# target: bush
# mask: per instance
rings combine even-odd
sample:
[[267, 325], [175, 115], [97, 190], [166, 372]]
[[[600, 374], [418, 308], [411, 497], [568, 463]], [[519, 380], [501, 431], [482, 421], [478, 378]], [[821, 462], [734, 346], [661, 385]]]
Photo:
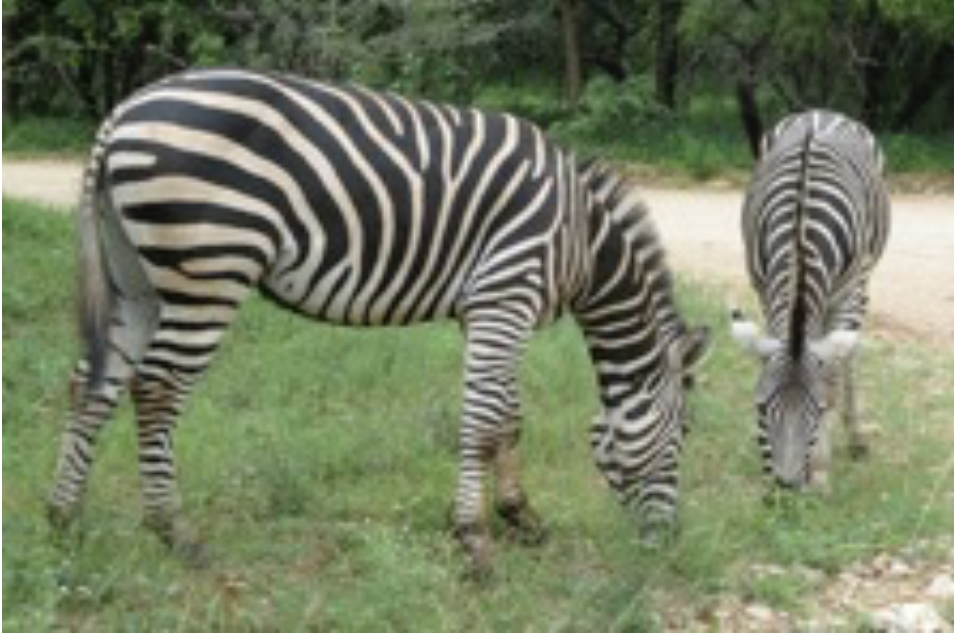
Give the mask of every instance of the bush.
[[484, 89], [476, 98], [475, 102], [481, 107], [493, 111], [512, 114], [526, 119], [545, 129], [570, 117], [571, 112], [560, 100], [554, 87], [549, 87], [529, 81], [516, 88], [511, 85], [494, 85]]
[[598, 140], [613, 140], [648, 124], [666, 123], [671, 120], [673, 114], [657, 102], [654, 96], [652, 82], [648, 77], [638, 76], [621, 83], [614, 82], [603, 75], [590, 81], [587, 85], [576, 113], [571, 120], [559, 125], [558, 130], [572, 137], [586, 137]]

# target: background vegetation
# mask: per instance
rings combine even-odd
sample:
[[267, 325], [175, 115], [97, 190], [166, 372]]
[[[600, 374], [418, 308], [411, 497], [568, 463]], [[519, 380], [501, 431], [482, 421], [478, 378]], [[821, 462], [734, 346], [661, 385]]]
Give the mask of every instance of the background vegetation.
[[[728, 342], [721, 293], [696, 283], [681, 283], [688, 314], [715, 327], [717, 343], [691, 401], [694, 421], [683, 464], [683, 532], [676, 544], [652, 553], [638, 543], [635, 526], [601, 483], [588, 449], [586, 427], [596, 407], [593, 378], [578, 331], [569, 320], [541, 333], [533, 342], [522, 374], [526, 419], [522, 448], [529, 491], [553, 530], [549, 544], [532, 550], [501, 542], [495, 583], [483, 589], [460, 579], [463, 562], [445, 524], [455, 482], [462, 357], [460, 332], [448, 325], [399, 330], [353, 331], [309, 323], [258, 299], [247, 305], [218, 359], [191, 402], [176, 439], [186, 510], [210, 540], [214, 565], [204, 572], [187, 571], [140, 526], [134, 424], [127, 406], [103, 436], [83, 524], [83, 543], [64, 548], [53, 545], [43, 514], [67, 397], [67, 380], [76, 349], [70, 304], [73, 249], [68, 218], [5, 198], [3, 205], [3, 390], [3, 629], [10, 630], [597, 630], [658, 629], [665, 608], [698, 613], [727, 593], [798, 615], [814, 588], [799, 567], [831, 575], [853, 561], [954, 531], [950, 450], [954, 441], [954, 351], [875, 339], [866, 348], [861, 366], [867, 419], [881, 425], [869, 462], [849, 463], [842, 431], [837, 431], [833, 493], [775, 508], [765, 506], [749, 405], [755, 365]], [[750, 570], [757, 563], [772, 563], [793, 572], [757, 577]]]
[[860, 117], [886, 138], [894, 170], [954, 169], [954, 3], [943, 0], [483, 0], [19, 0], [4, 2], [4, 151], [82, 148], [95, 122], [128, 93], [159, 77], [194, 65], [233, 65], [287, 71], [315, 78], [354, 81], [437, 100], [480, 105], [517, 112], [550, 129], [557, 138], [580, 149], [704, 177], [729, 169], [746, 169], [751, 163], [750, 144], [781, 114], [810, 106], [828, 106]]

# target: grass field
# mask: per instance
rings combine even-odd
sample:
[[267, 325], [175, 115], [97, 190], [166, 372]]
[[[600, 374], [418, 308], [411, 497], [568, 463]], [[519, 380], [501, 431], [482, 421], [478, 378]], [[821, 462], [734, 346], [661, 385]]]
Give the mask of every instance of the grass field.
[[494, 582], [485, 588], [461, 580], [462, 560], [445, 526], [455, 479], [462, 339], [453, 325], [357, 332], [308, 323], [257, 299], [248, 304], [211, 373], [195, 394], [177, 436], [177, 452], [187, 513], [206, 535], [214, 555], [211, 569], [185, 570], [140, 526], [135, 438], [128, 406], [104, 436], [84, 518], [82, 543], [65, 549], [52, 544], [42, 505], [53, 471], [70, 369], [77, 350], [73, 326], [73, 239], [68, 218], [5, 199], [3, 220], [3, 467], [3, 629], [112, 631], [263, 630], [411, 631], [646, 630], [662, 626], [659, 602], [676, 601], [695, 608], [731, 592], [797, 610], [810, 587], [793, 578], [756, 579], [746, 568], [757, 562], [809, 566], [831, 574], [851, 561], [953, 530], [954, 351], [897, 341], [868, 343], [861, 367], [868, 419], [881, 426], [870, 461], [848, 463], [841, 431], [836, 439], [834, 486], [830, 495], [793, 501], [778, 509], [763, 505], [749, 400], [756, 367], [728, 343], [720, 292], [700, 283], [681, 283], [688, 315], [715, 325], [718, 341], [691, 402], [694, 424], [684, 459], [682, 537], [666, 548], [650, 552], [638, 543], [634, 525], [600, 482], [588, 452], [586, 427], [596, 407], [592, 377], [578, 332], [569, 321], [541, 333], [532, 345], [522, 376], [526, 418], [523, 448], [528, 490], [552, 528], [549, 544], [532, 550], [500, 542]]

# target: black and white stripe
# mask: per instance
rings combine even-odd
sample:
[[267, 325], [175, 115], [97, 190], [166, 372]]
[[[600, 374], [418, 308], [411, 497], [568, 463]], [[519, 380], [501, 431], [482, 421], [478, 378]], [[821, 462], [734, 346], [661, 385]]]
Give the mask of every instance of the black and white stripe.
[[884, 249], [889, 231], [889, 201], [883, 177], [883, 154], [871, 133], [862, 125], [842, 115], [826, 111], [810, 111], [783, 119], [764, 139], [761, 156], [744, 205], [742, 230], [751, 281], [760, 299], [767, 326], [768, 337], [757, 337], [755, 327], [737, 315], [734, 324], [735, 335], [763, 357], [763, 369], [756, 395], [760, 443], [766, 468], [780, 483], [798, 487], [808, 483], [824, 483], [830, 448], [824, 423], [826, 410], [835, 404], [839, 384], [844, 386], [843, 414], [855, 450], [863, 447], [858, 434], [852, 358], [865, 317], [868, 280]]
[[320, 321], [356, 326], [400, 325], [443, 319], [458, 319], [467, 332], [460, 476], [454, 524], [475, 560], [486, 564], [484, 478], [493, 463], [498, 471], [498, 510], [513, 524], [535, 523], [517, 475], [515, 453], [520, 418], [515, 376], [531, 332], [568, 310], [577, 316], [590, 343], [606, 408], [597, 448], [600, 466], [627, 501], [674, 510], [677, 460], [685, 417], [681, 373], [705, 348], [704, 334], [689, 332], [674, 306], [671, 282], [651, 223], [629, 187], [604, 166], [577, 168], [572, 157], [551, 144], [537, 128], [514, 117], [410, 101], [395, 95], [240, 70], [203, 70], [177, 75], [138, 93], [118, 107], [100, 133], [91, 161], [80, 217], [88, 362], [77, 369], [77, 397], [67, 428], [51, 505], [56, 517], [69, 520], [79, 505], [91, 461], [94, 440], [128, 380], [139, 412], [142, 480], [147, 519], [177, 543], [180, 530], [171, 434], [182, 405], [248, 293], [256, 287], [286, 307]]

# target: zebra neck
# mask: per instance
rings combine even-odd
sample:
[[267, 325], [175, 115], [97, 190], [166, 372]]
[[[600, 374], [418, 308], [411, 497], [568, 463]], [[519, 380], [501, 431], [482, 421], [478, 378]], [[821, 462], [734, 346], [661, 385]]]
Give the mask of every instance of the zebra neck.
[[662, 279], [653, 276], [631, 243], [625, 241], [625, 234], [611, 226], [597, 233], [590, 245], [590, 276], [584, 291], [577, 300], [573, 312], [581, 326], [596, 371], [604, 407], [608, 409], [619, 406], [649, 376], [658, 371], [660, 360], [681, 325], [678, 315], [672, 311], [671, 300]]
[[648, 320], [659, 324], [664, 335], [680, 336], [687, 330], [675, 303], [673, 280], [665, 260], [665, 253], [654, 222], [636, 187], [621, 174], [607, 165], [595, 162], [584, 164], [579, 170], [579, 180], [582, 197], [580, 206], [586, 230], [579, 235], [586, 238], [584, 278], [573, 303], [576, 311], [584, 315], [590, 310], [636, 298], [643, 301], [639, 306], [647, 311]]
[[654, 326], [663, 338], [678, 337], [687, 330], [675, 303], [672, 278], [665, 261], [663, 250], [650, 220], [644, 217], [638, 227], [613, 217], [595, 203], [589, 215], [588, 243], [584, 251], [585, 274], [571, 302], [571, 309], [585, 330], [599, 332], [614, 326], [622, 316], [632, 324], [630, 329], [636, 331], [642, 326]]

